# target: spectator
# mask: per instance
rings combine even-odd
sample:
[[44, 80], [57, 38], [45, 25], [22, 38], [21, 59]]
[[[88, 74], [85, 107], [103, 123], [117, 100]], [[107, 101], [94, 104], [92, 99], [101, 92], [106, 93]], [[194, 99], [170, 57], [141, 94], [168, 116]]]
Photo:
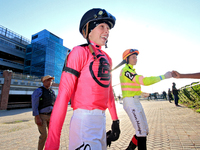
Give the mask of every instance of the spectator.
[[152, 100], [151, 96], [152, 96], [151, 92], [148, 97], [148, 101], [150, 98]]
[[155, 91], [154, 95], [155, 101], [157, 98], [157, 93]]
[[45, 76], [40, 80], [43, 82], [43, 86], [40, 87], [35, 90], [32, 95], [32, 104], [33, 116], [35, 116], [35, 123], [37, 124], [38, 128], [40, 134], [38, 144], [38, 150], [43, 150], [47, 136], [47, 132], [49, 127], [50, 118], [52, 110], [54, 105], [55, 99], [55, 92], [51, 89], [52, 81], [55, 78], [48, 75], [46, 76]]
[[172, 86], [172, 92], [174, 96], [175, 105], [178, 106], [179, 106], [178, 103], [179, 98], [178, 95], [179, 90], [176, 88], [176, 85], [173, 81]]
[[163, 99], [166, 99], [167, 100], [166, 94], [167, 95], [165, 91], [163, 91]]
[[170, 90], [170, 87], [168, 90], [168, 97], [170, 104], [172, 99], [172, 94]]

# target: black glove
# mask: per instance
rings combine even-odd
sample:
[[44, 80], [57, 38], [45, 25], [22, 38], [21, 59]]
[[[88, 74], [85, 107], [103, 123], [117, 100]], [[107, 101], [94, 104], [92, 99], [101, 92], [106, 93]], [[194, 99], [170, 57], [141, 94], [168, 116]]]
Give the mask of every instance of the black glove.
[[119, 122], [119, 120], [115, 120], [117, 121], [113, 121], [113, 123], [111, 127], [112, 128], [112, 132], [113, 136], [114, 136], [112, 141], [116, 141], [119, 137], [120, 133]]
[[112, 129], [112, 131], [110, 130], [106, 133], [107, 137], [107, 146], [111, 147], [110, 146], [112, 141], [116, 141], [119, 137], [120, 133], [119, 124], [119, 120], [115, 120], [117, 121], [113, 121], [113, 123], [111, 127]]
[[111, 134], [111, 130], [110, 130], [106, 133], [107, 141], [107, 146], [109, 146], [110, 148], [111, 144], [111, 138], [109, 138], [110, 134]]

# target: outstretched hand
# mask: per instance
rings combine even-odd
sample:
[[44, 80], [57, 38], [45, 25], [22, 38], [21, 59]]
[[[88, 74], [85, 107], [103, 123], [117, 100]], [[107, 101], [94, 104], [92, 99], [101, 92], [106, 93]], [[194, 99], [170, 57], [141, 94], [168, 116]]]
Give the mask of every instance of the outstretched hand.
[[167, 79], [172, 77], [172, 72], [169, 71], [164, 74], [166, 80]]
[[180, 73], [176, 71], [173, 70], [172, 73], [172, 77], [176, 78], [180, 78]]

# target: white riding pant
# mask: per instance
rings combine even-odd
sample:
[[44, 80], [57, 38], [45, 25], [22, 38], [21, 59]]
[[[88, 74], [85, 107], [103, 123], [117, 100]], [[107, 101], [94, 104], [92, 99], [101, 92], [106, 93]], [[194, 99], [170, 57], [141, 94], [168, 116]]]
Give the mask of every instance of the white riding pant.
[[107, 149], [106, 138], [106, 120], [105, 111], [97, 109], [93, 110], [77, 109], [75, 111], [74, 109], [73, 115], [71, 119], [70, 125], [69, 136], [69, 150], [105, 150]]
[[134, 96], [134, 98], [132, 97], [125, 97], [123, 100], [123, 107], [126, 112], [128, 115], [130, 119], [135, 130], [137, 138], [138, 137], [143, 137], [148, 135], [149, 130], [147, 120], [142, 106], [139, 99], [139, 96]]

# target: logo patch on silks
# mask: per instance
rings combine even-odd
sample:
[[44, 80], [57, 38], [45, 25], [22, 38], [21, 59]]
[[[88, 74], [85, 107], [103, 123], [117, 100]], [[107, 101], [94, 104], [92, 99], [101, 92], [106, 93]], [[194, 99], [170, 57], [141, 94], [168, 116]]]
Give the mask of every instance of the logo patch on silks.
[[110, 73], [110, 65], [107, 60], [106, 60], [104, 55], [97, 55], [97, 57], [99, 61], [94, 61], [90, 63], [90, 72], [92, 76], [96, 83], [98, 83], [100, 86], [105, 87], [109, 87], [110, 83], [111, 76]]

